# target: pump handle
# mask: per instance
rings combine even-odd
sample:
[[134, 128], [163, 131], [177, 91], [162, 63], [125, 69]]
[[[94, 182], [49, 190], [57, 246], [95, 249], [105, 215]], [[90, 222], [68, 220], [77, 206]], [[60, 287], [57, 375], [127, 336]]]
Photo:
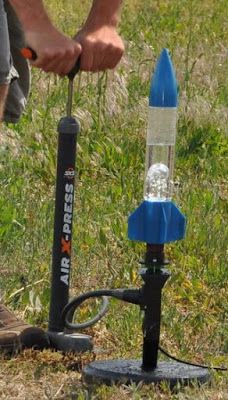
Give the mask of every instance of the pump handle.
[[[37, 55], [35, 51], [31, 48], [29, 47], [25, 47], [21, 49], [21, 53], [23, 56], [25, 58], [29, 60], [35, 61], [37, 59]], [[67, 77], [71, 80], [73, 80], [77, 73], [79, 72], [80, 68], [80, 58], [78, 58], [74, 66], [71, 70], [67, 75]]]

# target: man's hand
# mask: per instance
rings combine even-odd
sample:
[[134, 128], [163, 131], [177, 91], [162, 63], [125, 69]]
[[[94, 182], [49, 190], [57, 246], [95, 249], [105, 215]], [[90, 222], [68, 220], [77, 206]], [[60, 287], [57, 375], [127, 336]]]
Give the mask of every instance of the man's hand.
[[111, 26], [103, 26], [91, 31], [84, 27], [75, 37], [76, 42], [80, 44], [82, 48], [82, 51], [80, 61], [80, 69], [84, 71], [102, 71], [108, 69], [113, 69], [117, 65], [121, 58], [123, 54], [124, 50], [124, 45], [121, 38], [117, 33], [115, 28]]
[[33, 31], [25, 31], [25, 37], [27, 45], [35, 51], [37, 55], [37, 60], [32, 62], [32, 65], [41, 69], [46, 72], [52, 72], [62, 76], [67, 75], [74, 66], [81, 52], [81, 45], [73, 40], [65, 36], [58, 31], [53, 27], [39, 32]]
[[120, 7], [123, 0], [93, 0], [93, 4], [87, 19], [83, 28], [79, 31], [75, 37], [76, 42], [81, 43], [82, 51], [80, 61], [80, 69], [86, 71], [99, 71], [114, 68], [120, 60], [124, 51], [124, 45], [122, 40], [118, 34], [116, 28], [118, 23]]

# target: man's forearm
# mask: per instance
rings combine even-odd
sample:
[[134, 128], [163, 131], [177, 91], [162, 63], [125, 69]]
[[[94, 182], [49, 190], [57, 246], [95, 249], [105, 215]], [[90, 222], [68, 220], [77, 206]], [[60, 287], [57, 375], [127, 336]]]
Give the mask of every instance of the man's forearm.
[[42, 30], [42, 26], [52, 25], [50, 20], [44, 7], [42, 0], [9, 0], [9, 1], [16, 13], [22, 25], [25, 30], [33, 30], [37, 29]]
[[95, 29], [103, 25], [106, 25], [116, 27], [118, 23], [119, 19], [119, 15], [122, 2], [122, 0], [93, 0], [93, 3], [89, 14], [86, 22], [86, 26], [88, 23], [89, 25], [94, 27]]
[[[40, 27], [49, 24], [51, 25], [51, 22], [44, 7], [42, 0], [8, 0], [14, 9], [23, 26], [27, 30], [34, 29], [35, 26]], [[122, 2], [122, 0], [94, 0], [88, 17], [86, 23], [94, 27], [98, 27], [102, 25], [116, 26], [118, 22], [119, 18], [119, 13]]]

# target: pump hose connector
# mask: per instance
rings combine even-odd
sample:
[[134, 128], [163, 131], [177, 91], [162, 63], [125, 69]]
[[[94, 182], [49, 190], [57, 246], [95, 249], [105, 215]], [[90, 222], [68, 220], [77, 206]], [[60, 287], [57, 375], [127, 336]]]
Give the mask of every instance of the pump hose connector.
[[[79, 330], [87, 328], [95, 324], [107, 313], [109, 304], [108, 297], [111, 297], [134, 304], [139, 305], [141, 304], [141, 294], [140, 289], [100, 289], [102, 290], [91, 291], [74, 298], [64, 307], [62, 314], [62, 318], [64, 322], [66, 328], [70, 330]], [[82, 303], [91, 298], [99, 298], [100, 296], [102, 299], [102, 305], [100, 310], [95, 317], [85, 322], [81, 323], [72, 323], [73, 317], [76, 310]]]

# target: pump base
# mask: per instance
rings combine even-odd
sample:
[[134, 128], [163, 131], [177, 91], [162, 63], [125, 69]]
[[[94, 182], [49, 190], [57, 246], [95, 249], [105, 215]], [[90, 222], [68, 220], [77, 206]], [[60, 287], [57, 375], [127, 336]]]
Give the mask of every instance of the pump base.
[[92, 338], [90, 336], [82, 334], [74, 333], [70, 334], [66, 334], [62, 332], [57, 332], [49, 331], [47, 332], [50, 342], [50, 347], [55, 349], [56, 350], [62, 351], [66, 353], [80, 353], [88, 351], [91, 351], [93, 348]]
[[159, 362], [157, 368], [151, 371], [147, 372], [141, 369], [142, 362], [139, 360], [107, 360], [105, 361], [95, 361], [86, 366], [83, 371], [83, 376], [87, 384], [88, 383], [102, 383], [108, 385], [119, 383], [129, 384], [133, 382], [137, 383], [142, 382], [147, 384], [152, 383], [158, 384], [162, 382], [167, 382], [171, 388], [172, 388], [179, 384], [183, 386], [193, 383], [202, 384], [210, 380], [210, 375], [207, 369], [191, 366], [176, 362]]

